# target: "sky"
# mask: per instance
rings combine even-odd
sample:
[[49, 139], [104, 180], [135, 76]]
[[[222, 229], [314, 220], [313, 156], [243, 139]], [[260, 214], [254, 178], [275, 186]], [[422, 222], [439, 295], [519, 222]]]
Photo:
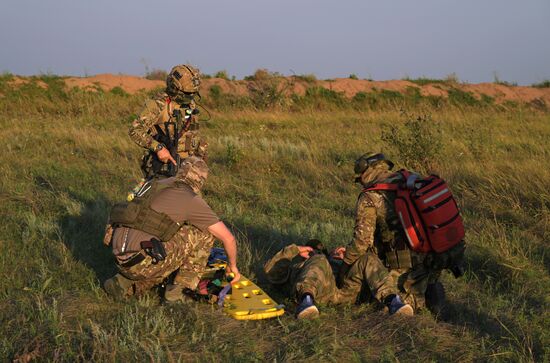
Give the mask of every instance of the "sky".
[[287, 75], [314, 74], [321, 79], [344, 77], [354, 74], [361, 78], [380, 80], [427, 77], [444, 78], [453, 73], [462, 81], [472, 83], [502, 81], [530, 84], [550, 79], [550, 0], [342, 0], [336, 1], [314, 0], [202, 0], [198, 1], [154, 0], [1, 0], [0, 5], [0, 72], [28, 75], [49, 73], [82, 76], [103, 73], [118, 73], [143, 75], [148, 68], [168, 70], [175, 64], [191, 63], [210, 75], [222, 69], [239, 78], [252, 74], [256, 69], [265, 68]]

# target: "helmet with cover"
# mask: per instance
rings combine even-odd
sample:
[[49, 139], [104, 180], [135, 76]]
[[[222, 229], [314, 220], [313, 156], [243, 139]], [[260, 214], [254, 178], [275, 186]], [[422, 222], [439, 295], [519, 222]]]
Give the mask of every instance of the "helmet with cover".
[[190, 65], [184, 64], [173, 67], [167, 77], [166, 84], [166, 92], [171, 96], [177, 96], [183, 94], [191, 95], [199, 92], [199, 87], [201, 82], [200, 71], [192, 66]]
[[393, 162], [387, 159], [383, 153], [369, 152], [364, 154], [356, 160], [354, 168], [355, 176], [355, 181], [360, 182], [364, 173], [370, 170], [377, 168], [382, 168], [386, 170], [391, 170], [394, 166]]

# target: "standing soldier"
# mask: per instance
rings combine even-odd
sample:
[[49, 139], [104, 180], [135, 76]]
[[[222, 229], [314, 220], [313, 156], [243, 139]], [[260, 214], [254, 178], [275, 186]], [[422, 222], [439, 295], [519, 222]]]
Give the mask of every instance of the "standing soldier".
[[[464, 242], [462, 242], [444, 253], [422, 253], [411, 250], [400, 219], [395, 208], [396, 192], [384, 190], [365, 190], [377, 184], [391, 184], [403, 182], [403, 177], [401, 173], [393, 173], [391, 170], [394, 164], [381, 153], [367, 153], [360, 157], [355, 164], [356, 182], [360, 183], [364, 189], [359, 195], [356, 207], [356, 220], [353, 240], [346, 249], [342, 271], [346, 271], [363, 255], [367, 253], [376, 253], [385, 264], [399, 289], [405, 296], [404, 301], [413, 306], [415, 310], [426, 306], [426, 297], [440, 289], [439, 294], [443, 292], [442, 287], [438, 281], [442, 270], [448, 267], [452, 270], [461, 264], [464, 252]], [[440, 303], [441, 297], [434, 296], [436, 303]], [[453, 271], [456, 276], [459, 272]]]
[[146, 101], [145, 109], [133, 123], [129, 131], [130, 138], [138, 145], [147, 150], [142, 160], [142, 169], [146, 180], [154, 177], [170, 177], [176, 174], [179, 160], [191, 156], [195, 156], [206, 159], [208, 144], [198, 135], [198, 115], [199, 111], [196, 106], [195, 97], [199, 96], [200, 76], [199, 70], [189, 65], [176, 65], [167, 76], [165, 92], [160, 94], [154, 99]]
[[119, 203], [113, 207], [104, 241], [108, 245], [112, 245], [119, 273], [104, 283], [105, 290], [114, 297], [123, 298], [140, 294], [163, 282], [172, 274], [173, 280], [166, 288], [165, 298], [168, 302], [186, 299], [186, 293], [195, 290], [205, 269], [215, 236], [222, 242], [228, 258], [228, 267], [226, 271], [235, 275], [234, 282], [240, 277], [237, 267], [237, 248], [234, 236], [200, 196], [200, 191], [206, 180], [208, 173], [208, 167], [204, 161], [196, 157], [191, 157], [183, 160], [175, 177], [158, 179], [154, 178], [143, 185], [131, 202]]
[[361, 301], [362, 286], [367, 285], [373, 297], [385, 304], [388, 309], [389, 314], [413, 315], [412, 306], [402, 303], [397, 293], [397, 289], [387, 270], [377, 257], [366, 254], [357, 259], [346, 272], [340, 288], [336, 287], [336, 277], [341, 266], [341, 261], [345, 252], [344, 246], [337, 248], [329, 254], [318, 240], [310, 240], [305, 247], [292, 244], [287, 246], [270, 259], [264, 266], [264, 270], [268, 279], [272, 284], [289, 287], [299, 303], [296, 310], [296, 318], [301, 319], [315, 318], [320, 314], [315, 303], [329, 304], [352, 304]]

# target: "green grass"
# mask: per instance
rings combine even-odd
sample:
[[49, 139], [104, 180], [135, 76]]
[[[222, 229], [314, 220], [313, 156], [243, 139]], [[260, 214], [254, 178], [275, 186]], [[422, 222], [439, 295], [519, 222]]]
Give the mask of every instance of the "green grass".
[[[519, 105], [510, 108], [486, 107], [461, 94], [456, 96], [457, 103], [446, 102], [436, 107], [429, 102], [407, 103], [407, 97], [384, 93], [366, 94], [365, 100], [345, 100], [340, 94], [316, 90], [298, 101], [309, 107], [257, 112], [242, 103], [217, 108], [214, 99], [207, 95], [213, 118], [201, 128], [210, 143], [211, 174], [204, 194], [207, 201], [235, 231], [240, 244], [240, 268], [292, 311], [293, 303], [264, 282], [261, 272], [262, 262], [283, 245], [317, 237], [330, 246], [347, 243], [352, 236], [354, 205], [359, 188], [351, 182], [353, 160], [367, 150], [382, 150], [403, 167], [399, 146], [381, 140], [382, 131], [391, 126], [401, 133], [408, 130], [400, 109], [405, 105], [409, 114], [430, 114], [444, 143], [437, 155], [438, 172], [449, 181], [463, 211], [467, 232], [467, 273], [457, 281], [448, 274], [443, 275], [449, 302], [449, 313], [437, 318], [425, 313], [410, 319], [390, 319], [371, 305], [321, 308], [321, 319], [311, 322], [296, 321], [291, 314], [270, 321], [236, 322], [207, 304], [159, 305], [156, 294], [124, 303], [110, 301], [101, 288], [101, 282], [116, 272], [110, 251], [100, 243], [109, 205], [122, 199], [140, 177], [138, 161], [142, 151], [130, 141], [126, 133], [133, 116], [139, 112], [147, 94], [129, 95], [107, 92], [66, 91], [55, 76], [39, 77], [16, 89], [9, 85], [10, 75], [0, 77], [0, 133], [5, 157], [0, 160], [0, 248], [0, 357], [3, 362], [17, 358], [44, 361], [303, 361], [548, 361], [550, 357], [550, 276], [549, 241], [550, 209], [550, 172], [547, 167], [550, 156], [550, 114]], [[377, 105], [363, 108], [356, 105], [367, 100]], [[39, 86], [38, 79], [50, 85], [47, 91]]]

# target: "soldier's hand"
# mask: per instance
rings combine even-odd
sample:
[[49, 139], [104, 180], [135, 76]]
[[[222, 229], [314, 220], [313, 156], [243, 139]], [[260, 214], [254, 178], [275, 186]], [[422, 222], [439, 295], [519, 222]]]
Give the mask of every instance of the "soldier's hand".
[[231, 284], [235, 283], [240, 280], [241, 276], [239, 271], [237, 267], [236, 266], [232, 267], [228, 266], [226, 268], [226, 276], [232, 276]]
[[176, 162], [167, 149], [168, 148], [163, 148], [156, 152], [158, 159], [164, 163], [172, 162], [175, 166], [176, 164]]
[[307, 259], [310, 257], [310, 252], [312, 252], [315, 250], [311, 247], [307, 246], [297, 246], [299, 250], [299, 255], [304, 258]]
[[346, 248], [341, 246], [336, 248], [330, 253], [330, 254], [333, 259], [339, 260], [343, 260], [346, 249]]

